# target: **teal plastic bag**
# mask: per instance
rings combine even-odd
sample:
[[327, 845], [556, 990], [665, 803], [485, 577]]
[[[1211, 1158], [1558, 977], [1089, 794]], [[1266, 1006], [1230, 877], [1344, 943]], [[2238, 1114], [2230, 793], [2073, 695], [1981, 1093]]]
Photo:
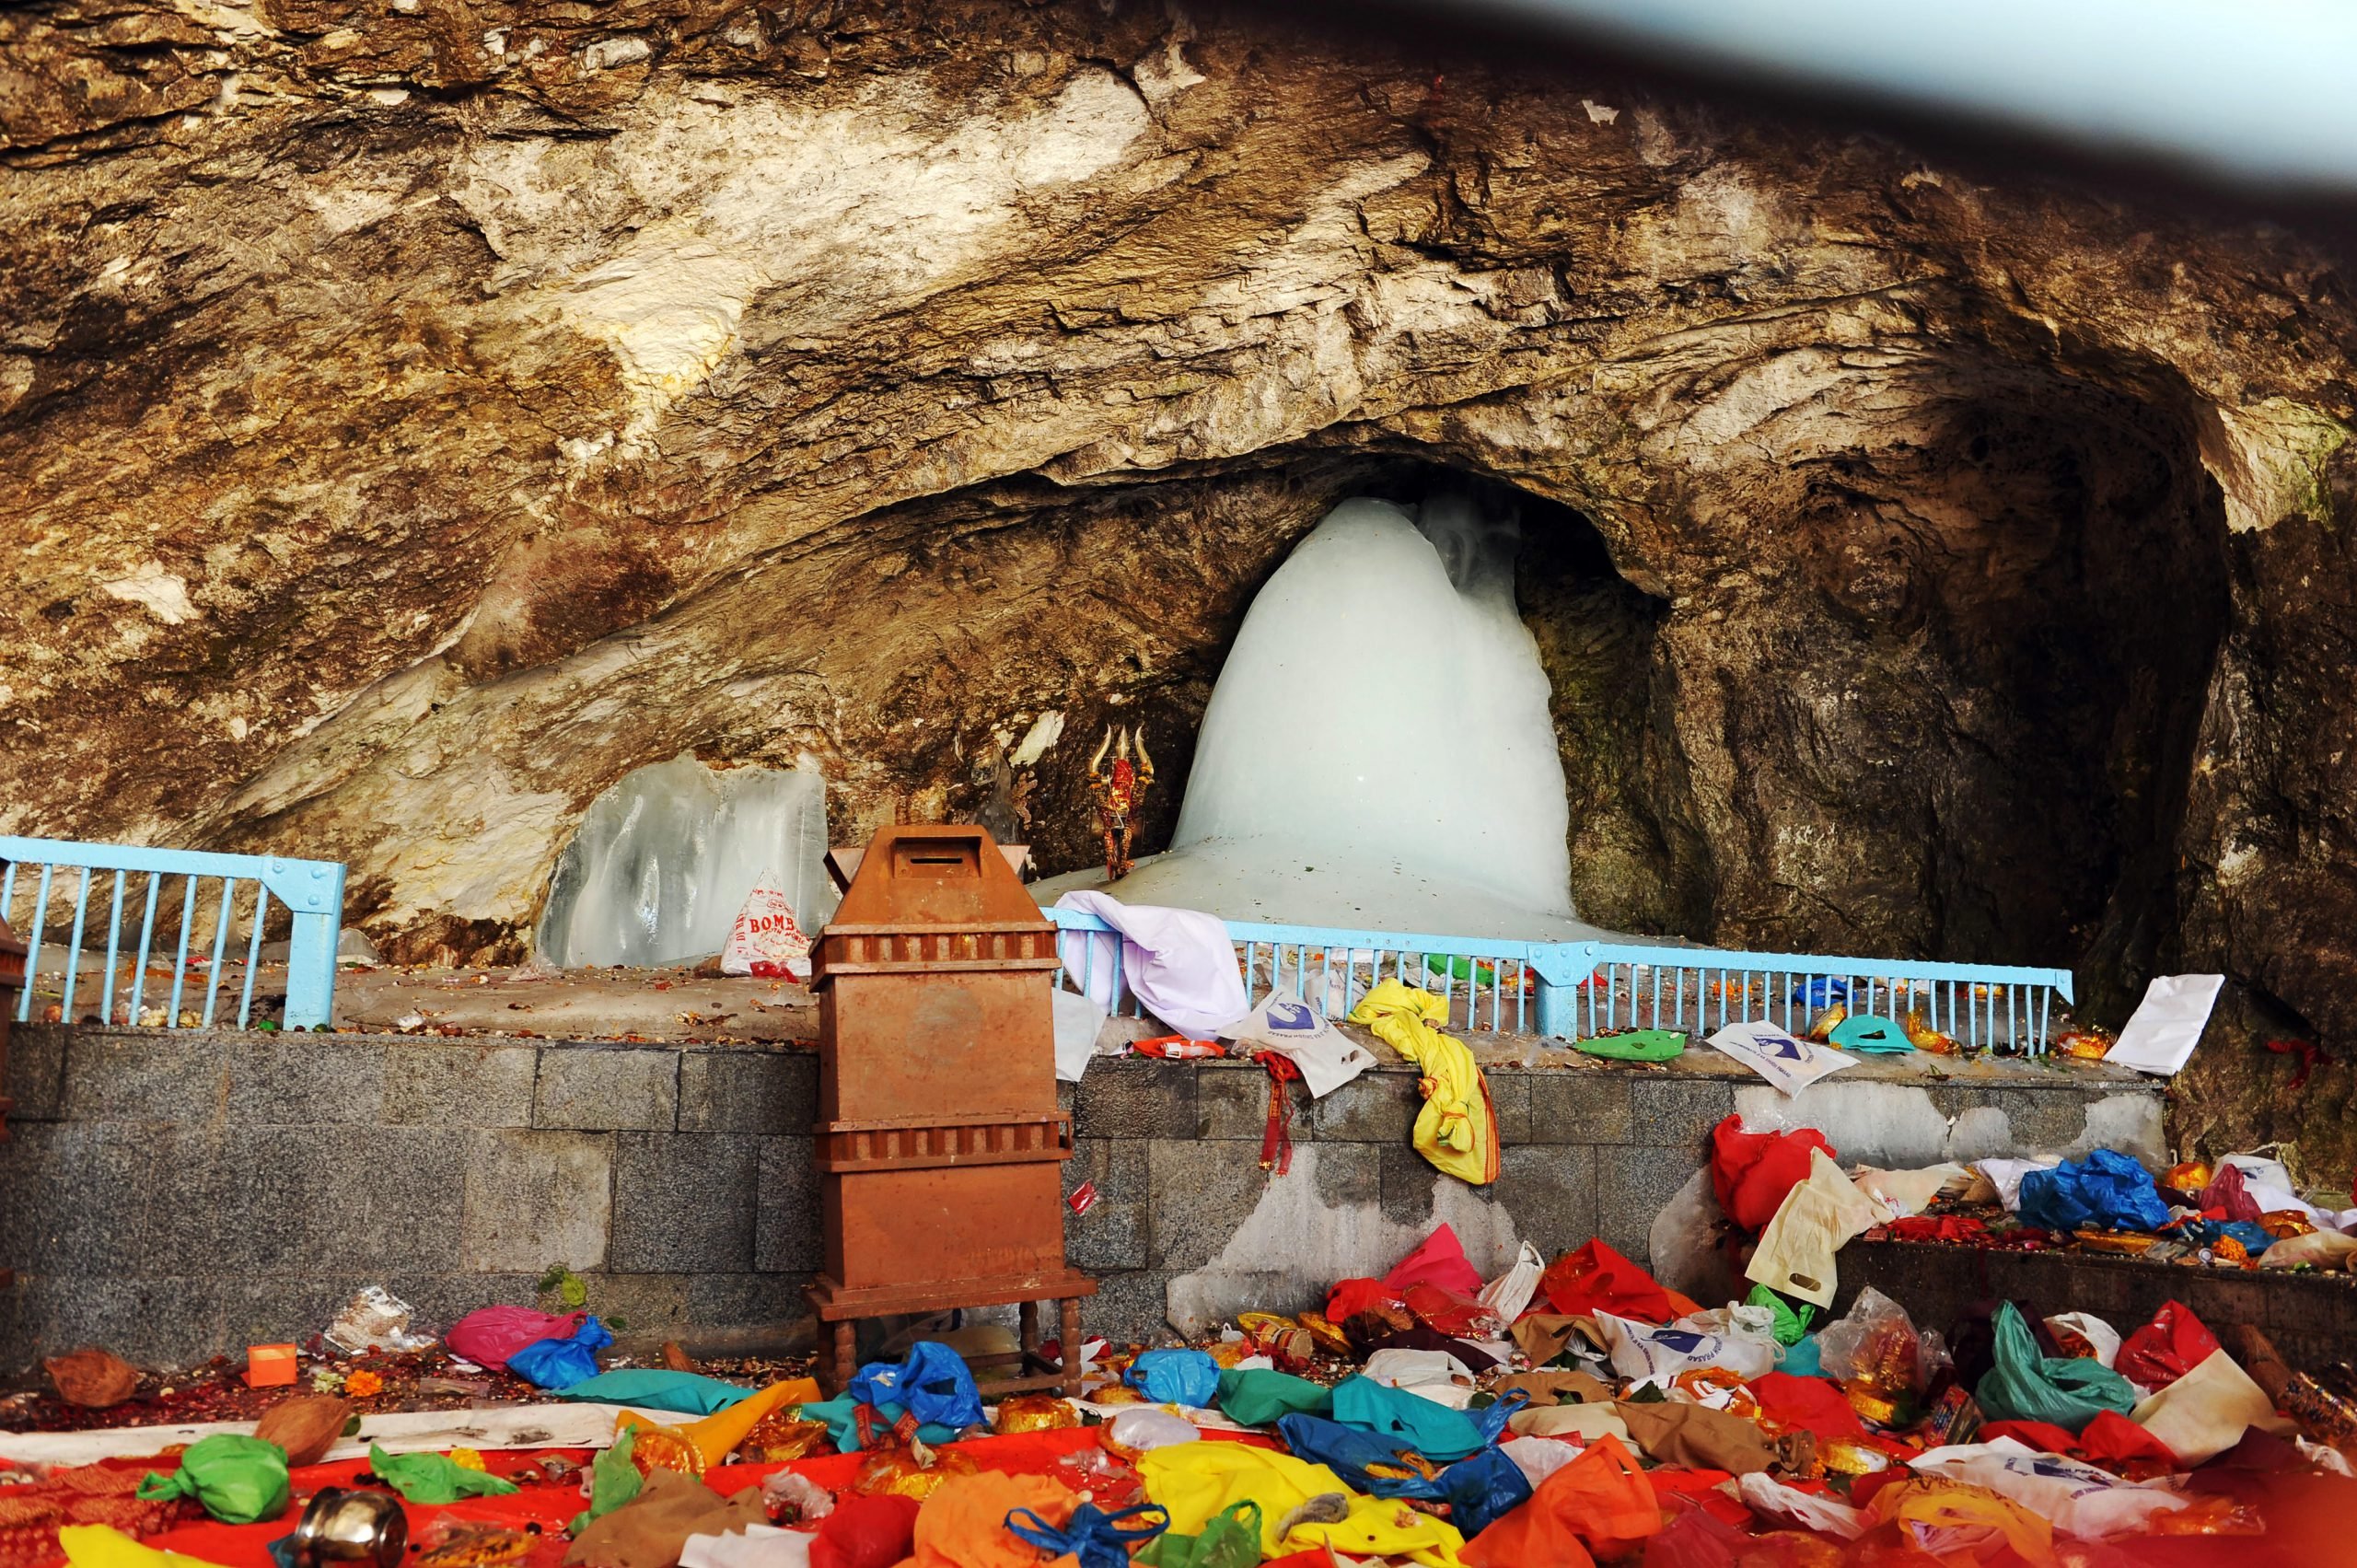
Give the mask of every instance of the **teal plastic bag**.
[[2126, 1415], [2137, 1403], [2126, 1378], [2091, 1358], [2046, 1358], [2041, 1355], [2026, 1323], [2011, 1301], [2001, 1304], [1993, 1323], [1993, 1365], [1975, 1392], [1977, 1401], [1990, 1421], [2042, 1421], [2076, 1435], [2098, 1414], [2107, 1410]]
[[1218, 1382], [1218, 1408], [1230, 1419], [1248, 1426], [1269, 1425], [1288, 1414], [1331, 1415], [1332, 1390], [1306, 1379], [1268, 1369], [1222, 1370]]
[[[807, 1403], [799, 1407], [801, 1420], [824, 1422], [829, 1427], [830, 1437], [839, 1452], [849, 1453], [861, 1450], [855, 1411], [859, 1402], [847, 1394], [827, 1401]], [[917, 1437], [930, 1446], [955, 1440], [957, 1430], [938, 1423], [927, 1423], [917, 1427]], [[883, 1425], [889, 1427], [908, 1412], [905, 1407], [891, 1402], [874, 1407]]]
[[593, 1521], [635, 1500], [644, 1485], [644, 1478], [633, 1460], [637, 1427], [626, 1428], [610, 1447], [594, 1458], [591, 1467], [589, 1506], [573, 1517], [567, 1527], [568, 1533], [577, 1538]]
[[1688, 1037], [1678, 1030], [1643, 1029], [1573, 1041], [1573, 1049], [1587, 1054], [1615, 1060], [1640, 1062], [1658, 1062], [1673, 1059], [1684, 1053]]
[[1838, 1049], [1864, 1054], [1891, 1054], [1910, 1052], [1915, 1049], [1899, 1024], [1887, 1017], [1871, 1015], [1852, 1015], [1830, 1030], [1829, 1043]]
[[1779, 1356], [1778, 1370], [1794, 1376], [1822, 1376], [1821, 1350], [1816, 1334], [1805, 1334], [1792, 1345], [1782, 1350]]
[[553, 1393], [558, 1400], [611, 1403], [638, 1409], [696, 1415], [711, 1414], [734, 1405], [753, 1394], [749, 1388], [696, 1374], [656, 1368], [609, 1370]]
[[516, 1482], [459, 1465], [447, 1454], [432, 1452], [391, 1455], [372, 1442], [369, 1451], [370, 1469], [407, 1502], [424, 1504], [447, 1504], [464, 1497], [505, 1495], [517, 1491]]
[[1333, 1419], [1338, 1424], [1392, 1439], [1432, 1460], [1444, 1463], [1466, 1458], [1487, 1446], [1482, 1430], [1469, 1415], [1403, 1389], [1388, 1388], [1361, 1375], [1343, 1381], [1333, 1389]]
[[287, 1457], [276, 1444], [249, 1435], [223, 1434], [201, 1439], [183, 1451], [180, 1469], [169, 1475], [149, 1471], [138, 1485], [136, 1495], [146, 1502], [192, 1497], [216, 1521], [236, 1526], [276, 1518], [286, 1511], [291, 1493]]

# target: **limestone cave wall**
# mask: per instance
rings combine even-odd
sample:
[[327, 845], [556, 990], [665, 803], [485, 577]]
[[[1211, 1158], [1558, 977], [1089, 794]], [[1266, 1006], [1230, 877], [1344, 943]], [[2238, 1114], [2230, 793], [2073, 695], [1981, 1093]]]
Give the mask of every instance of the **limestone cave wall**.
[[2314, 236], [1722, 101], [1577, 57], [1518, 64], [1319, 23], [1150, 5], [648, 0], [625, 10], [525, 0], [32, 0], [0, 13], [0, 497], [12, 548], [0, 598], [0, 830], [317, 853], [353, 865], [354, 913], [400, 957], [516, 958], [571, 823], [622, 772], [688, 750], [716, 762], [819, 761], [839, 830], [986, 807], [996, 754], [1052, 714], [1063, 736], [1034, 762], [1033, 836], [1051, 870], [1088, 858], [1078, 766], [1107, 723], [1145, 724], [1163, 771], [1145, 847], [1172, 822], [1195, 723], [1250, 592], [1333, 499], [1450, 477], [1518, 491], [1527, 509], [1523, 599], [1555, 681], [1584, 914], [1721, 942], [2077, 964], [2090, 1011], [2117, 1016], [2154, 968], [2225, 970], [2235, 988], [2178, 1109], [2179, 1134], [2220, 1146], [2289, 1136], [2320, 1164], [2357, 1156], [2351, 1069], [2265, 1051], [2268, 1039], [2357, 1041], [2353, 827], [2352, 316], [2340, 254]]

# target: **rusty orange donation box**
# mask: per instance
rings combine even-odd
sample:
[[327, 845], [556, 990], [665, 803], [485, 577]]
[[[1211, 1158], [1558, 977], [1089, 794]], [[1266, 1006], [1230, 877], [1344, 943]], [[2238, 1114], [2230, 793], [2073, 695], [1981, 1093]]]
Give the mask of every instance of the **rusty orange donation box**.
[[1065, 1265], [1060, 1163], [1071, 1155], [1070, 1119], [1057, 1109], [1051, 999], [1057, 935], [990, 834], [977, 826], [887, 827], [858, 855], [837, 852], [853, 865], [841, 906], [816, 946], [813, 985], [819, 998], [821, 1070], [815, 1154], [821, 1191], [825, 1264], [810, 1295], [822, 1318], [835, 1320], [970, 1306], [1065, 1300], [1094, 1293], [1095, 1282]]

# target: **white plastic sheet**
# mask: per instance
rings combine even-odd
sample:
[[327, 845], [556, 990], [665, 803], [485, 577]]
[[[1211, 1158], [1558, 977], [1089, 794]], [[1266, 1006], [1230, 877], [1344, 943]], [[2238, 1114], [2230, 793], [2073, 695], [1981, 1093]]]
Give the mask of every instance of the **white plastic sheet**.
[[1765, 1471], [1746, 1474], [1736, 1480], [1739, 1497], [1759, 1516], [1773, 1524], [1788, 1524], [1848, 1539], [1856, 1539], [1866, 1529], [1866, 1516], [1860, 1510], [1833, 1498], [1810, 1494], [1772, 1480]]
[[2154, 1515], [2184, 1509], [2188, 1499], [2167, 1491], [2128, 1481], [2096, 1466], [2063, 1456], [2040, 1452], [2006, 1436], [1990, 1443], [1934, 1448], [1909, 1461], [1910, 1468], [1921, 1475], [1934, 1476], [1992, 1491], [2048, 1520], [2062, 1532], [2086, 1540], [2146, 1532]]
[[1544, 1256], [1527, 1241], [1522, 1243], [1515, 1262], [1504, 1273], [1485, 1284], [1477, 1299], [1504, 1323], [1510, 1324], [1519, 1318], [1536, 1293], [1546, 1265]]
[[1740, 1334], [1720, 1334], [1676, 1326], [1659, 1327], [1597, 1311], [1594, 1318], [1616, 1374], [1624, 1378], [1665, 1384], [1679, 1373], [1701, 1367], [1724, 1367], [1747, 1381], [1775, 1370], [1778, 1348], [1773, 1339]]
[[2144, 997], [2105, 1059], [2108, 1063], [2159, 1075], [2172, 1075], [2183, 1067], [2199, 1043], [2223, 982], [2222, 974], [2157, 976], [2151, 981]]

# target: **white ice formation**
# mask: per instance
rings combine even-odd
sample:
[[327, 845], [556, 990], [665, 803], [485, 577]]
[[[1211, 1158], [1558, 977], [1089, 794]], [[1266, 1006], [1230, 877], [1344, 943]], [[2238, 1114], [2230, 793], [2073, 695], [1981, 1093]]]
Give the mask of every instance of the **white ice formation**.
[[1218, 680], [1203, 722], [1171, 850], [1109, 886], [1098, 869], [1039, 885], [1043, 903], [1069, 886], [1106, 887], [1124, 901], [1198, 908], [1236, 919], [1452, 935], [1579, 939], [1596, 933], [1575, 920], [1570, 900], [1566, 794], [1549, 705], [1550, 686], [1514, 601], [1516, 519], [1462, 495], [1441, 495], [1414, 509], [1364, 497], [1341, 504], [1294, 551], [1255, 598]]
[[838, 901], [822, 863], [827, 847], [824, 782], [816, 772], [749, 767], [713, 771], [685, 755], [629, 772], [593, 802], [559, 863], [535, 944], [541, 958], [556, 964], [649, 966], [697, 960], [719, 953], [755, 880], [767, 870], [792, 901], [799, 923], [814, 935]]

